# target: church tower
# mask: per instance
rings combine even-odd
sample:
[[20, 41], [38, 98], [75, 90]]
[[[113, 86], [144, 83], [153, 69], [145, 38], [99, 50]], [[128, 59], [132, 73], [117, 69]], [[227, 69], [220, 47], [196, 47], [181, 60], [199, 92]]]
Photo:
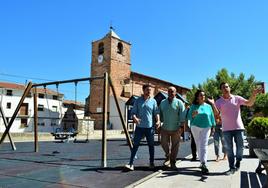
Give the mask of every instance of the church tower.
[[[118, 97], [123, 96], [124, 85], [129, 82], [131, 73], [130, 66], [130, 52], [131, 44], [123, 40], [111, 29], [102, 39], [92, 42], [91, 77], [103, 76], [106, 71], [112, 79], [115, 90]], [[103, 104], [103, 80], [92, 80], [90, 87], [89, 110], [91, 118], [95, 120], [95, 129], [101, 129], [102, 125], [102, 113], [101, 115]], [[111, 97], [109, 97], [108, 106], [109, 112], [111, 109]], [[109, 90], [109, 96], [113, 93]]]

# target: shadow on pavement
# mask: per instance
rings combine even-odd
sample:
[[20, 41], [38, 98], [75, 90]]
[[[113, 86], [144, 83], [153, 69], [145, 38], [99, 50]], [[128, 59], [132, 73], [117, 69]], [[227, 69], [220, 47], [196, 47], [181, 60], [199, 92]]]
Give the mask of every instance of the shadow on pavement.
[[203, 175], [198, 167], [186, 167], [182, 168], [178, 168], [178, 170], [176, 171], [166, 171], [161, 174], [163, 175], [159, 177], [162, 178], [170, 176], [175, 176], [180, 174], [183, 175], [194, 176], [202, 178], [198, 181], [203, 181], [207, 179], [208, 178], [210, 177], [208, 176], [221, 176], [225, 175], [225, 172], [211, 172], [207, 175]]

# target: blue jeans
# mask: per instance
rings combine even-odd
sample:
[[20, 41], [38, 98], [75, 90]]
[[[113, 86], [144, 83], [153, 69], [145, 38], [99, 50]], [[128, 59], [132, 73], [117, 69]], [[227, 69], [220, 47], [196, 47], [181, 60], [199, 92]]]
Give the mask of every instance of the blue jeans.
[[131, 155], [129, 164], [132, 165], [139, 146], [140, 144], [141, 139], [145, 136], [149, 147], [150, 161], [150, 163], [153, 163], [154, 161], [154, 127], [148, 128], [141, 128], [137, 126], [135, 130], [134, 136], [134, 140], [133, 147], [131, 151]]
[[225, 144], [225, 148], [227, 152], [228, 160], [230, 169], [235, 169], [235, 164], [234, 166], [235, 161], [233, 147], [233, 139], [236, 145], [236, 161], [241, 161], [243, 156], [243, 130], [234, 130], [232, 131], [227, 131], [223, 132]]
[[214, 135], [214, 145], [215, 155], [218, 156], [219, 156], [220, 141], [221, 141], [222, 147], [222, 153], [224, 153], [225, 155], [226, 151], [226, 150], [224, 146], [224, 140], [223, 133], [221, 127], [221, 126], [216, 125]]

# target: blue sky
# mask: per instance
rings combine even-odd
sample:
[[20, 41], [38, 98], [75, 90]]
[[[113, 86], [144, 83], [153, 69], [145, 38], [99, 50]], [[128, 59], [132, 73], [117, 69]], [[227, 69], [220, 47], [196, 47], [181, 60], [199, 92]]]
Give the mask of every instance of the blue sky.
[[[268, 68], [268, 23], [268, 1], [262, 0], [254, 1], [240, 0], [175, 0], [171, 1], [149, 0], [122, 0], [112, 1], [104, 0], [100, 1], [78, 0], [1, 0], [0, 9], [0, 80], [24, 83], [26, 79], [36, 82], [44, 82], [44, 80], [38, 80], [33, 78], [42, 78], [48, 80], [61, 80], [86, 77], [90, 76], [91, 50], [91, 42], [101, 38], [108, 32], [111, 22], [117, 34], [124, 40], [132, 44], [131, 56], [132, 70], [137, 72], [172, 82], [176, 84], [191, 88], [192, 84], [203, 83], [207, 78], [214, 77], [218, 70], [225, 68], [230, 72], [237, 74], [243, 72], [247, 77], [252, 74], [260, 81], [268, 82], [267, 72]], [[74, 97], [74, 85], [60, 87], [68, 99]], [[78, 84], [79, 100], [88, 94], [87, 84]]]

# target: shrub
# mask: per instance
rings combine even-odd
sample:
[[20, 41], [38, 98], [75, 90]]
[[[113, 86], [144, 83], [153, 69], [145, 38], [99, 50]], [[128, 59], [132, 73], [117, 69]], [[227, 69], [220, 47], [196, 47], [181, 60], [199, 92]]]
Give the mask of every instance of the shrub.
[[266, 117], [254, 117], [256, 118], [252, 119], [248, 126], [247, 125], [246, 130], [249, 136], [255, 137], [261, 139], [265, 139], [266, 136], [267, 138], [268, 132], [268, 118]]
[[256, 117], [256, 115], [258, 116], [267, 117], [268, 115], [268, 93], [264, 94], [261, 94], [257, 95], [256, 100], [254, 106], [254, 111]]

